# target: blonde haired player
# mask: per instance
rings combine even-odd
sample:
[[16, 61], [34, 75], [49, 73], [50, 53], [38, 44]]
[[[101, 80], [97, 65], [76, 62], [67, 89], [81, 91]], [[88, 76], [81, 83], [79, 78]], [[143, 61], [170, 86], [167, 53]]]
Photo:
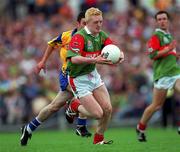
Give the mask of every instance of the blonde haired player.
[[[111, 116], [112, 108], [109, 94], [104, 83], [101, 79], [100, 75], [96, 69], [96, 64], [112, 64], [112, 62], [106, 59], [101, 56], [101, 51], [103, 47], [109, 44], [113, 44], [111, 40], [105, 32], [101, 30], [103, 21], [102, 13], [99, 9], [95, 8], [89, 8], [85, 14], [86, 26], [75, 34], [71, 40], [67, 56], [69, 60], [68, 66], [69, 74], [69, 83], [72, 89], [74, 94], [79, 98], [81, 103], [84, 107], [94, 118], [98, 119], [98, 123], [96, 131], [94, 138], [93, 144], [109, 144], [113, 142], [108, 140], [108, 142], [104, 140], [104, 134], [106, 130]], [[81, 105], [73, 101], [69, 108], [69, 111], [77, 112]]]

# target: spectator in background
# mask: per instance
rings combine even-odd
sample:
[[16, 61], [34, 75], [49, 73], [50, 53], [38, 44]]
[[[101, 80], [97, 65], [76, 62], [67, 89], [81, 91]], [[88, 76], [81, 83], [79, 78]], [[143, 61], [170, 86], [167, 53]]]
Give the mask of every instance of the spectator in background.
[[64, 0], [62, 3], [62, 4], [58, 11], [60, 15], [61, 14], [66, 20], [72, 20], [73, 18], [73, 11], [69, 4], [69, 1], [68, 0]]
[[155, 7], [159, 10], [166, 10], [170, 8], [172, 8], [172, 3], [175, 1], [173, 0], [156, 0], [154, 6], [155, 4]]
[[88, 8], [93, 7], [97, 7], [98, 0], [83, 0], [80, 6], [80, 10], [82, 11], [86, 11]]

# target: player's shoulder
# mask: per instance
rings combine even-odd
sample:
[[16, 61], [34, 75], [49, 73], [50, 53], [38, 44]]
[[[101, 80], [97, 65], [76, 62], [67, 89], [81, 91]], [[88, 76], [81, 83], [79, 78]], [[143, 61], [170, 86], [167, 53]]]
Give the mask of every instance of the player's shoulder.
[[154, 33], [150, 36], [149, 40], [154, 39], [158, 39], [158, 35], [155, 33]]
[[73, 30], [70, 30], [62, 32], [62, 37], [66, 36], [65, 37], [71, 36], [71, 34]]
[[152, 42], [154, 40], [156, 40], [160, 38], [162, 34], [159, 30], [155, 29], [155, 30], [150, 37], [148, 41], [149, 43], [149, 41]]
[[86, 33], [84, 29], [81, 29], [79, 30], [73, 35], [72, 39], [76, 39], [76, 38], [80, 39], [84, 39], [85, 36], [86, 38]]
[[151, 45], [155, 43], [159, 42], [159, 37], [155, 34], [153, 33], [151, 37], [148, 39], [147, 44], [150, 45]]
[[84, 36], [86, 33], [84, 28], [83, 28], [79, 30], [73, 35], [80, 35]]
[[152, 36], [155, 37], [160, 38], [160, 39], [166, 35], [167, 33], [164, 31], [158, 28], [156, 29], [155, 30]]
[[152, 34], [151, 38], [155, 38], [154, 37], [158, 38], [163, 35], [161, 34], [163, 33], [161, 33], [157, 31], [156, 31]]
[[64, 31], [61, 36], [62, 41], [65, 43], [70, 41], [72, 37], [77, 31], [77, 29], [71, 29], [73, 30]]
[[71, 35], [72, 36], [78, 31], [77, 28], [74, 29], [66, 31], [63, 32], [64, 35]]
[[100, 36], [107, 38], [108, 36], [108, 35], [105, 31], [101, 30], [99, 34], [100, 34]]
[[102, 30], [101, 29], [100, 33], [105, 34], [107, 34], [107, 32], [106, 32]]

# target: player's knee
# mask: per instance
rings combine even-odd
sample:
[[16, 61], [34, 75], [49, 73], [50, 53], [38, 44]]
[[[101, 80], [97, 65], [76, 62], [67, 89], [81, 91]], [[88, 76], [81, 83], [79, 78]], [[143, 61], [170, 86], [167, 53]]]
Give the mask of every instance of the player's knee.
[[176, 83], [175, 88], [175, 92], [176, 90], [179, 94], [180, 92], [180, 82]]
[[104, 114], [109, 116], [110, 115], [112, 114], [112, 107], [113, 106], [109, 105], [105, 107], [104, 110]]
[[157, 105], [155, 109], [155, 111], [157, 111], [161, 109], [162, 107], [162, 105]]
[[174, 89], [178, 92], [180, 92], [180, 79], [177, 79], [175, 83]]
[[98, 111], [94, 111], [94, 117], [97, 119], [101, 119], [103, 116], [103, 111], [101, 110], [96, 110]]
[[152, 107], [153, 111], [157, 111], [161, 109], [162, 108], [162, 104], [156, 104], [152, 105]]

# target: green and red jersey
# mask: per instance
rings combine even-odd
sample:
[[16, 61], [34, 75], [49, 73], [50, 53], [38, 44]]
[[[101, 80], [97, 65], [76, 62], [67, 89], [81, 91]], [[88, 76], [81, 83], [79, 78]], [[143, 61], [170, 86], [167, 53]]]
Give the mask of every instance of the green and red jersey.
[[166, 47], [172, 42], [173, 38], [171, 34], [164, 31], [160, 29], [156, 29], [155, 32], [148, 42], [148, 53], [150, 58], [154, 60], [153, 65], [153, 70], [154, 74], [153, 76], [155, 81], [163, 77], [168, 76], [174, 76], [180, 74], [180, 68], [177, 63], [176, 52], [176, 50], [175, 49], [165, 54], [161, 57], [156, 57], [159, 51], [163, 50]]
[[[69, 58], [77, 56], [89, 57], [90, 58], [96, 57], [101, 54], [101, 51], [103, 47], [109, 44], [113, 44], [111, 40], [105, 32], [101, 31], [97, 36], [93, 36], [86, 26], [85, 28], [84, 28], [79, 31], [73, 36], [69, 45], [69, 49], [67, 53], [67, 58]], [[73, 64], [69, 59], [68, 66], [69, 76], [72, 77], [76, 77], [78, 76], [87, 74], [91, 72], [95, 69], [95, 64], [89, 64], [85, 63], [81, 64]]]

